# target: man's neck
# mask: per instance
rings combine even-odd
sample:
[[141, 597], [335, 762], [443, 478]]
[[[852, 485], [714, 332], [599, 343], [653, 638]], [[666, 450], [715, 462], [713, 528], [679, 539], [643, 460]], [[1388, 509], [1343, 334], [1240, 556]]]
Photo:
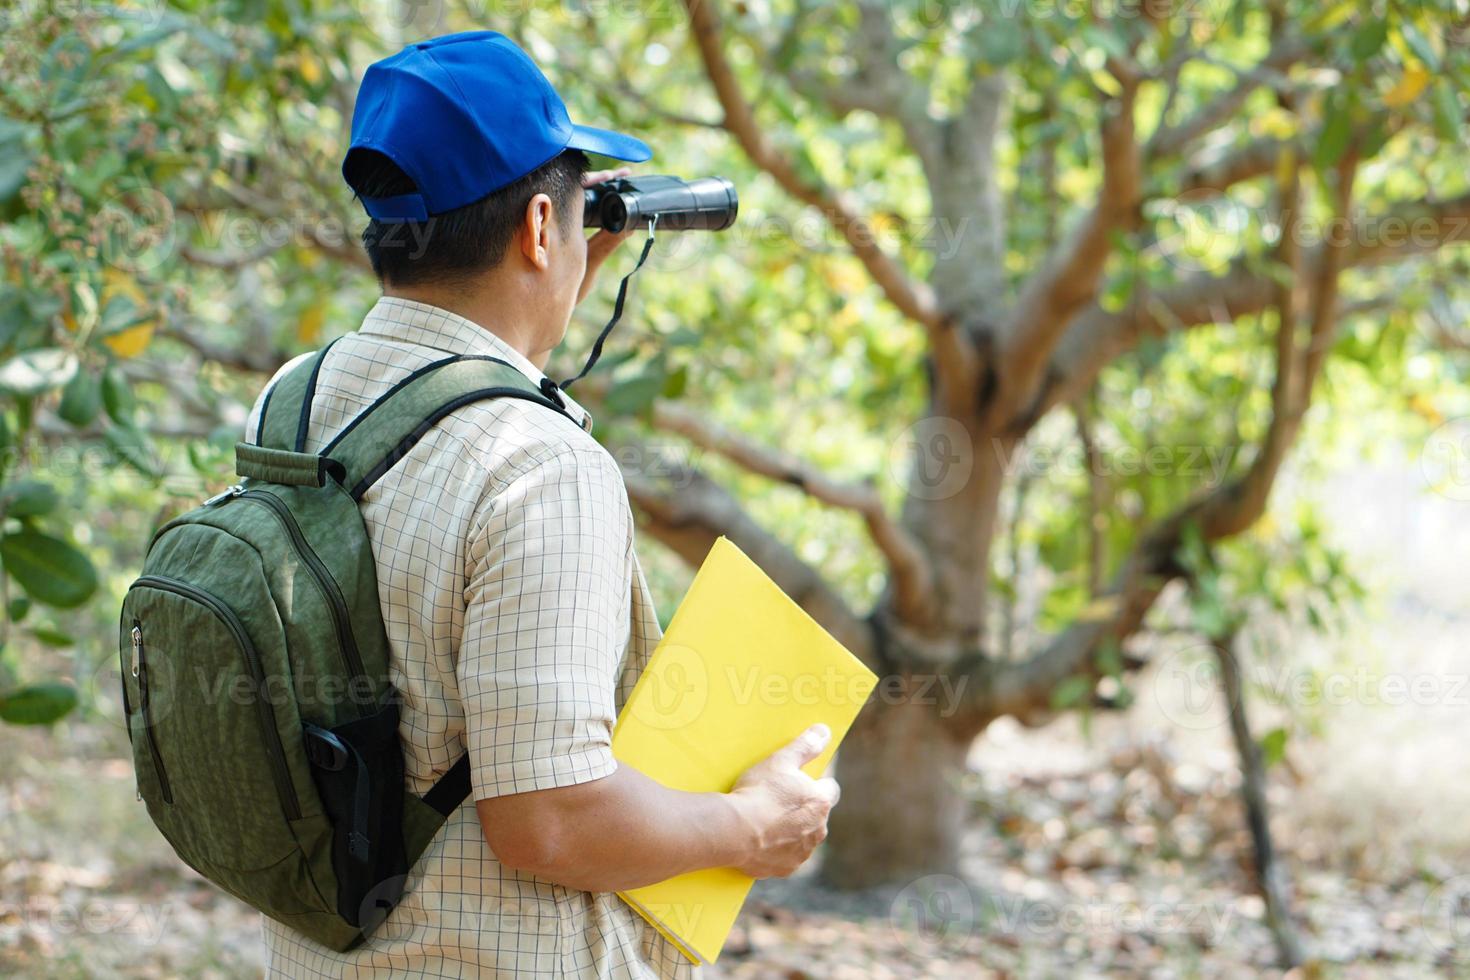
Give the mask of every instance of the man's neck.
[[462, 317], [494, 335], [526, 358], [540, 370], [544, 370], [550, 351], [531, 324], [520, 318], [508, 316], [506, 311], [520, 308], [516, 302], [507, 300], [506, 295], [489, 289], [447, 288], [442, 286], [424, 285], [420, 286], [384, 286], [382, 295], [431, 305]]

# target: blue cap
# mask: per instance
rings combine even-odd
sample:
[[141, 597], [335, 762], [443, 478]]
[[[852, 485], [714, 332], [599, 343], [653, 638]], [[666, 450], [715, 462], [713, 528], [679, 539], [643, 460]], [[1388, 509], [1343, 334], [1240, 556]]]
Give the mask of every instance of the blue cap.
[[386, 155], [413, 180], [418, 192], [385, 198], [361, 198], [368, 215], [381, 220], [421, 220], [468, 205], [528, 174], [570, 148], [637, 163], [651, 158], [651, 149], [640, 140], [627, 135], [572, 123], [561, 98], [530, 58], [508, 38], [496, 32], [480, 31], [447, 35], [405, 47], [400, 53], [371, 65], [363, 78], [354, 109], [348, 158], [355, 149], [371, 149]]

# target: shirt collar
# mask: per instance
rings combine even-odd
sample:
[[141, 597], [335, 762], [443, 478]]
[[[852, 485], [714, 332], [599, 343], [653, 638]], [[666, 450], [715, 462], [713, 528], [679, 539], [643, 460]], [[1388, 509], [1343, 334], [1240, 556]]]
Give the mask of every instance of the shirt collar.
[[[360, 333], [395, 341], [424, 346], [447, 353], [495, 357], [508, 362], [539, 387], [546, 375], [527, 358], [489, 330], [457, 314], [429, 304], [397, 297], [382, 296], [368, 313], [359, 329]], [[568, 394], [558, 389], [568, 414], [585, 430], [591, 431], [591, 415]]]

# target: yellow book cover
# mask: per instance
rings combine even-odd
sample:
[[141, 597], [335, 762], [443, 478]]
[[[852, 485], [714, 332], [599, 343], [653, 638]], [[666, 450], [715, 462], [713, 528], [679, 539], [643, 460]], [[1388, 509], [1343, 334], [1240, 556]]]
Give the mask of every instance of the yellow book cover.
[[[802, 768], [812, 777], [821, 777], [838, 745], [877, 682], [878, 678], [808, 615], [728, 539], [721, 537], [711, 550], [619, 716], [612, 739], [615, 757], [671, 788], [692, 792], [728, 792], [742, 773], [819, 721], [828, 725], [833, 737], [822, 755]], [[701, 870], [618, 894], [695, 962], [714, 963], [754, 881], [732, 868]]]

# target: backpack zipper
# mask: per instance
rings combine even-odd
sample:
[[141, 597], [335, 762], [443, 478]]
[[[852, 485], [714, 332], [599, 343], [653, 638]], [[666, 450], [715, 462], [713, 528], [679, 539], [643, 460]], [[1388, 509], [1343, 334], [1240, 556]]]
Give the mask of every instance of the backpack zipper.
[[301, 817], [300, 803], [294, 787], [272, 707], [266, 695], [266, 679], [259, 655], [243, 625], [233, 611], [208, 592], [181, 581], [159, 575], [145, 575], [136, 580], [133, 587], [144, 587], [174, 593], [210, 608], [227, 627], [244, 653], [248, 668], [256, 685], [258, 714], [266, 749], [272, 764], [272, 774], [285, 815], [290, 821]]
[[174, 802], [171, 787], [155, 735], [151, 713], [147, 663], [144, 654], [144, 644], [140, 620], [134, 619], [131, 632], [132, 658], [130, 671], [139, 688], [139, 707], [146, 740], [164, 801], [171, 806]]
[[[263, 504], [272, 510], [290, 537], [294, 549], [310, 570], [330, 608], [339, 644], [347, 671], [355, 684], [366, 675], [361, 655], [351, 628], [351, 619], [346, 602], [336, 581], [312, 549], [287, 505], [272, 493], [251, 489], [242, 491], [234, 496]], [[365, 708], [360, 715], [367, 713]]]

